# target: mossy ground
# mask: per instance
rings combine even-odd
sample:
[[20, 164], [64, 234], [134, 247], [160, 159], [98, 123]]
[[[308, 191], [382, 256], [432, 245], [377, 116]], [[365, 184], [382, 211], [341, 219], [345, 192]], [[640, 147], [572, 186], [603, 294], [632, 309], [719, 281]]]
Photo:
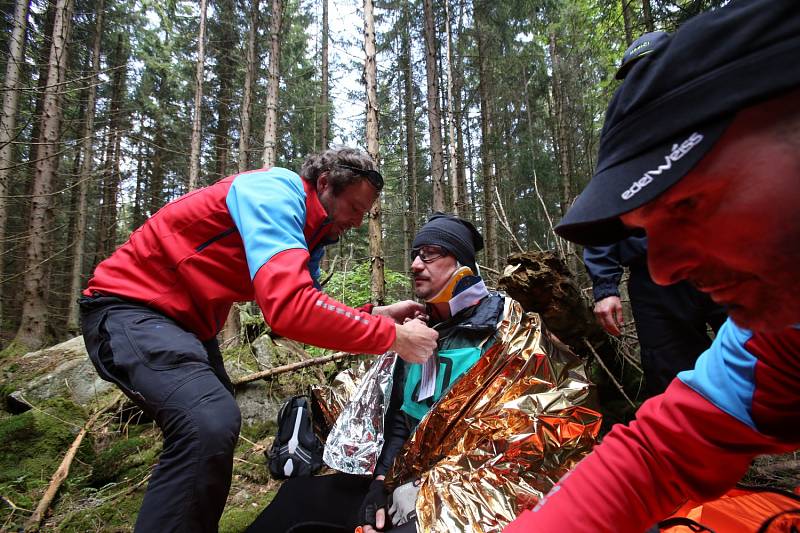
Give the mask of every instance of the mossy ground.
[[[55, 399], [44, 403], [36, 409], [21, 414], [5, 416], [0, 421], [0, 494], [17, 506], [26, 509], [33, 509], [50, 481], [52, 475], [58, 467], [64, 453], [73, 441], [85, 419], [85, 412], [67, 400]], [[90, 435], [82, 442], [65, 485], [67, 489], [81, 483], [90, 472], [90, 465], [95, 456]], [[0, 527], [5, 528], [25, 517], [12, 510], [8, 504], [0, 508]]]
[[[162, 446], [160, 430], [153, 423], [135, 415], [136, 406], [126, 405], [102, 418], [84, 440], [64, 482], [41, 527], [41, 531], [88, 532], [132, 531], [152, 468], [157, 462]], [[35, 409], [19, 414], [0, 409], [0, 516], [0, 531], [15, 531], [22, 527], [36, 506], [65, 453], [90, 413], [68, 400], [59, 398], [38, 404]], [[231, 533], [244, 531], [272, 498], [279, 485], [269, 478], [264, 454], [275, 432], [275, 422], [270, 421], [243, 427], [236, 450], [230, 495], [220, 523], [220, 531]], [[53, 362], [20, 360], [18, 354], [1, 361], [3, 377], [0, 392], [3, 398], [25, 381], [51, 369]], [[312, 375], [296, 376], [274, 386], [282, 393], [296, 394], [301, 391], [295, 387], [307, 385]]]
[[[83, 442], [69, 473], [42, 526], [42, 531], [83, 532], [132, 532], [151, 469], [157, 462], [162, 445], [160, 432], [153, 422], [142, 422], [141, 417], [130, 415], [136, 408], [127, 405], [114, 413], [110, 413], [96, 425]], [[37, 504], [50, 479], [89, 413], [65, 399], [53, 399], [38, 405], [36, 409], [20, 414], [0, 410], [0, 494], [4, 501], [0, 503], [0, 531], [14, 531], [21, 527]], [[220, 524], [220, 532], [235, 533], [243, 532], [275, 495], [280, 483], [269, 479], [264, 453], [269, 447], [276, 429], [274, 420], [243, 427], [235, 453], [234, 470], [230, 493]], [[751, 484], [790, 489], [797, 485], [800, 478], [800, 452], [781, 456], [765, 456], [758, 459], [743, 481]], [[281, 376], [268, 382], [269, 393], [281, 397], [302, 392], [308, 384], [319, 380], [319, 372], [308, 370]], [[15, 390], [9, 383], [29, 379], [35, 372], [29, 364], [7, 359], [2, 362], [4, 382], [0, 387], [5, 391]], [[343, 366], [354, 363], [348, 361], [322, 367], [325, 377], [330, 378]], [[247, 358], [247, 353], [231, 353], [231, 357]], [[53, 364], [35, 363], [41, 371]]]

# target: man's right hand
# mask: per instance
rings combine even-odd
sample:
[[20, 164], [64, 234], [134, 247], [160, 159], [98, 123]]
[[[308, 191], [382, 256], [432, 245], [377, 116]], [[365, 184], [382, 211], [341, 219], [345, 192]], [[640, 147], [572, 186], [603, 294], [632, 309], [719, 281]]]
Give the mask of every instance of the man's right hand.
[[418, 319], [408, 320], [403, 324], [396, 324], [396, 338], [390, 349], [398, 354], [401, 358], [407, 362], [420, 364], [425, 362], [433, 353], [437, 346], [438, 332], [428, 327], [425, 323]]
[[609, 333], [615, 336], [619, 336], [621, 332], [620, 328], [624, 323], [624, 319], [621, 302], [619, 296], [609, 296], [596, 302], [594, 308], [594, 313], [601, 326]]

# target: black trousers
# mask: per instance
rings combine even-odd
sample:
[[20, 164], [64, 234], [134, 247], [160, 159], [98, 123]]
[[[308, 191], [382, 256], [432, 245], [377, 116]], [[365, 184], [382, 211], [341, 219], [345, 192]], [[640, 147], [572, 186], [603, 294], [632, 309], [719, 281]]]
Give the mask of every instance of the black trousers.
[[330, 475], [291, 478], [283, 483], [275, 497], [250, 526], [245, 533], [351, 533], [358, 524], [358, 512], [362, 502], [368, 491], [371, 477], [338, 473]]
[[[276, 496], [249, 527], [245, 533], [352, 533], [360, 523], [359, 512], [362, 503], [368, 491], [372, 478], [343, 473], [336, 473], [329, 475], [291, 478], [282, 484]], [[416, 519], [401, 526], [394, 527], [388, 526], [383, 530], [395, 533], [417, 533]]]
[[716, 332], [727, 317], [724, 309], [686, 281], [668, 286], [657, 285], [651, 278], [645, 264], [631, 267], [628, 289], [641, 351], [641, 357], [645, 381], [645, 393], [647, 397], [662, 393], [679, 372], [693, 368], [697, 357], [709, 347], [712, 341], [707, 331], [709, 325]]
[[164, 444], [158, 465], [153, 472], [136, 523], [136, 532], [216, 532], [230, 487], [233, 463], [233, 454], [240, 427], [240, 415], [216, 340], [204, 343], [170, 319], [147, 307], [115, 297], [81, 298], [81, 325], [88, 353], [100, 376], [114, 383], [159, 425], [164, 435]]

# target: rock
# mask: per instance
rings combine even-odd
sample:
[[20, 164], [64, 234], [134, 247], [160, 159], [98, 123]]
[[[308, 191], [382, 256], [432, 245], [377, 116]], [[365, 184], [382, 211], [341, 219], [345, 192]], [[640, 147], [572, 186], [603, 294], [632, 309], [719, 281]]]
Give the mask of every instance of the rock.
[[246, 384], [242, 386], [238, 386], [236, 390], [236, 400], [240, 408], [243, 425], [249, 425], [267, 422], [275, 422], [277, 418], [277, 414], [283, 400], [274, 396], [266, 382], [261, 381]]
[[259, 366], [259, 370], [264, 370], [272, 368], [275, 366], [274, 361], [276, 357], [276, 347], [270, 336], [266, 334], [260, 336], [255, 340], [251, 344], [253, 354]]
[[[236, 387], [236, 400], [241, 412], [243, 426], [277, 420], [278, 411], [282, 402], [281, 398], [275, 397], [266, 381], [257, 381], [241, 385]], [[241, 362], [229, 358], [225, 363], [226, 371], [231, 379], [250, 374], [254, 371]]]
[[92, 403], [96, 397], [112, 389], [115, 385], [100, 379], [87, 355], [82, 335], [60, 344], [34, 352], [26, 353], [20, 360], [20, 364], [39, 368], [45, 371], [9, 395], [10, 404], [15, 404], [19, 410], [25, 410], [24, 406], [38, 403], [51, 398], [60, 397], [67, 398], [79, 405], [86, 406]]

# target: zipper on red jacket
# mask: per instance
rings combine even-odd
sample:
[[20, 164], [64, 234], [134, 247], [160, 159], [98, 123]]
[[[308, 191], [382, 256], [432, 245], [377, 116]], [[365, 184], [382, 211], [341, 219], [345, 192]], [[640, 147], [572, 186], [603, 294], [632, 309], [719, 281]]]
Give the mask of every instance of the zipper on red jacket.
[[200, 252], [212, 244], [222, 239], [236, 231], [236, 227], [233, 227], [226, 230], [221, 233], [216, 235], [195, 248], [196, 252]]

